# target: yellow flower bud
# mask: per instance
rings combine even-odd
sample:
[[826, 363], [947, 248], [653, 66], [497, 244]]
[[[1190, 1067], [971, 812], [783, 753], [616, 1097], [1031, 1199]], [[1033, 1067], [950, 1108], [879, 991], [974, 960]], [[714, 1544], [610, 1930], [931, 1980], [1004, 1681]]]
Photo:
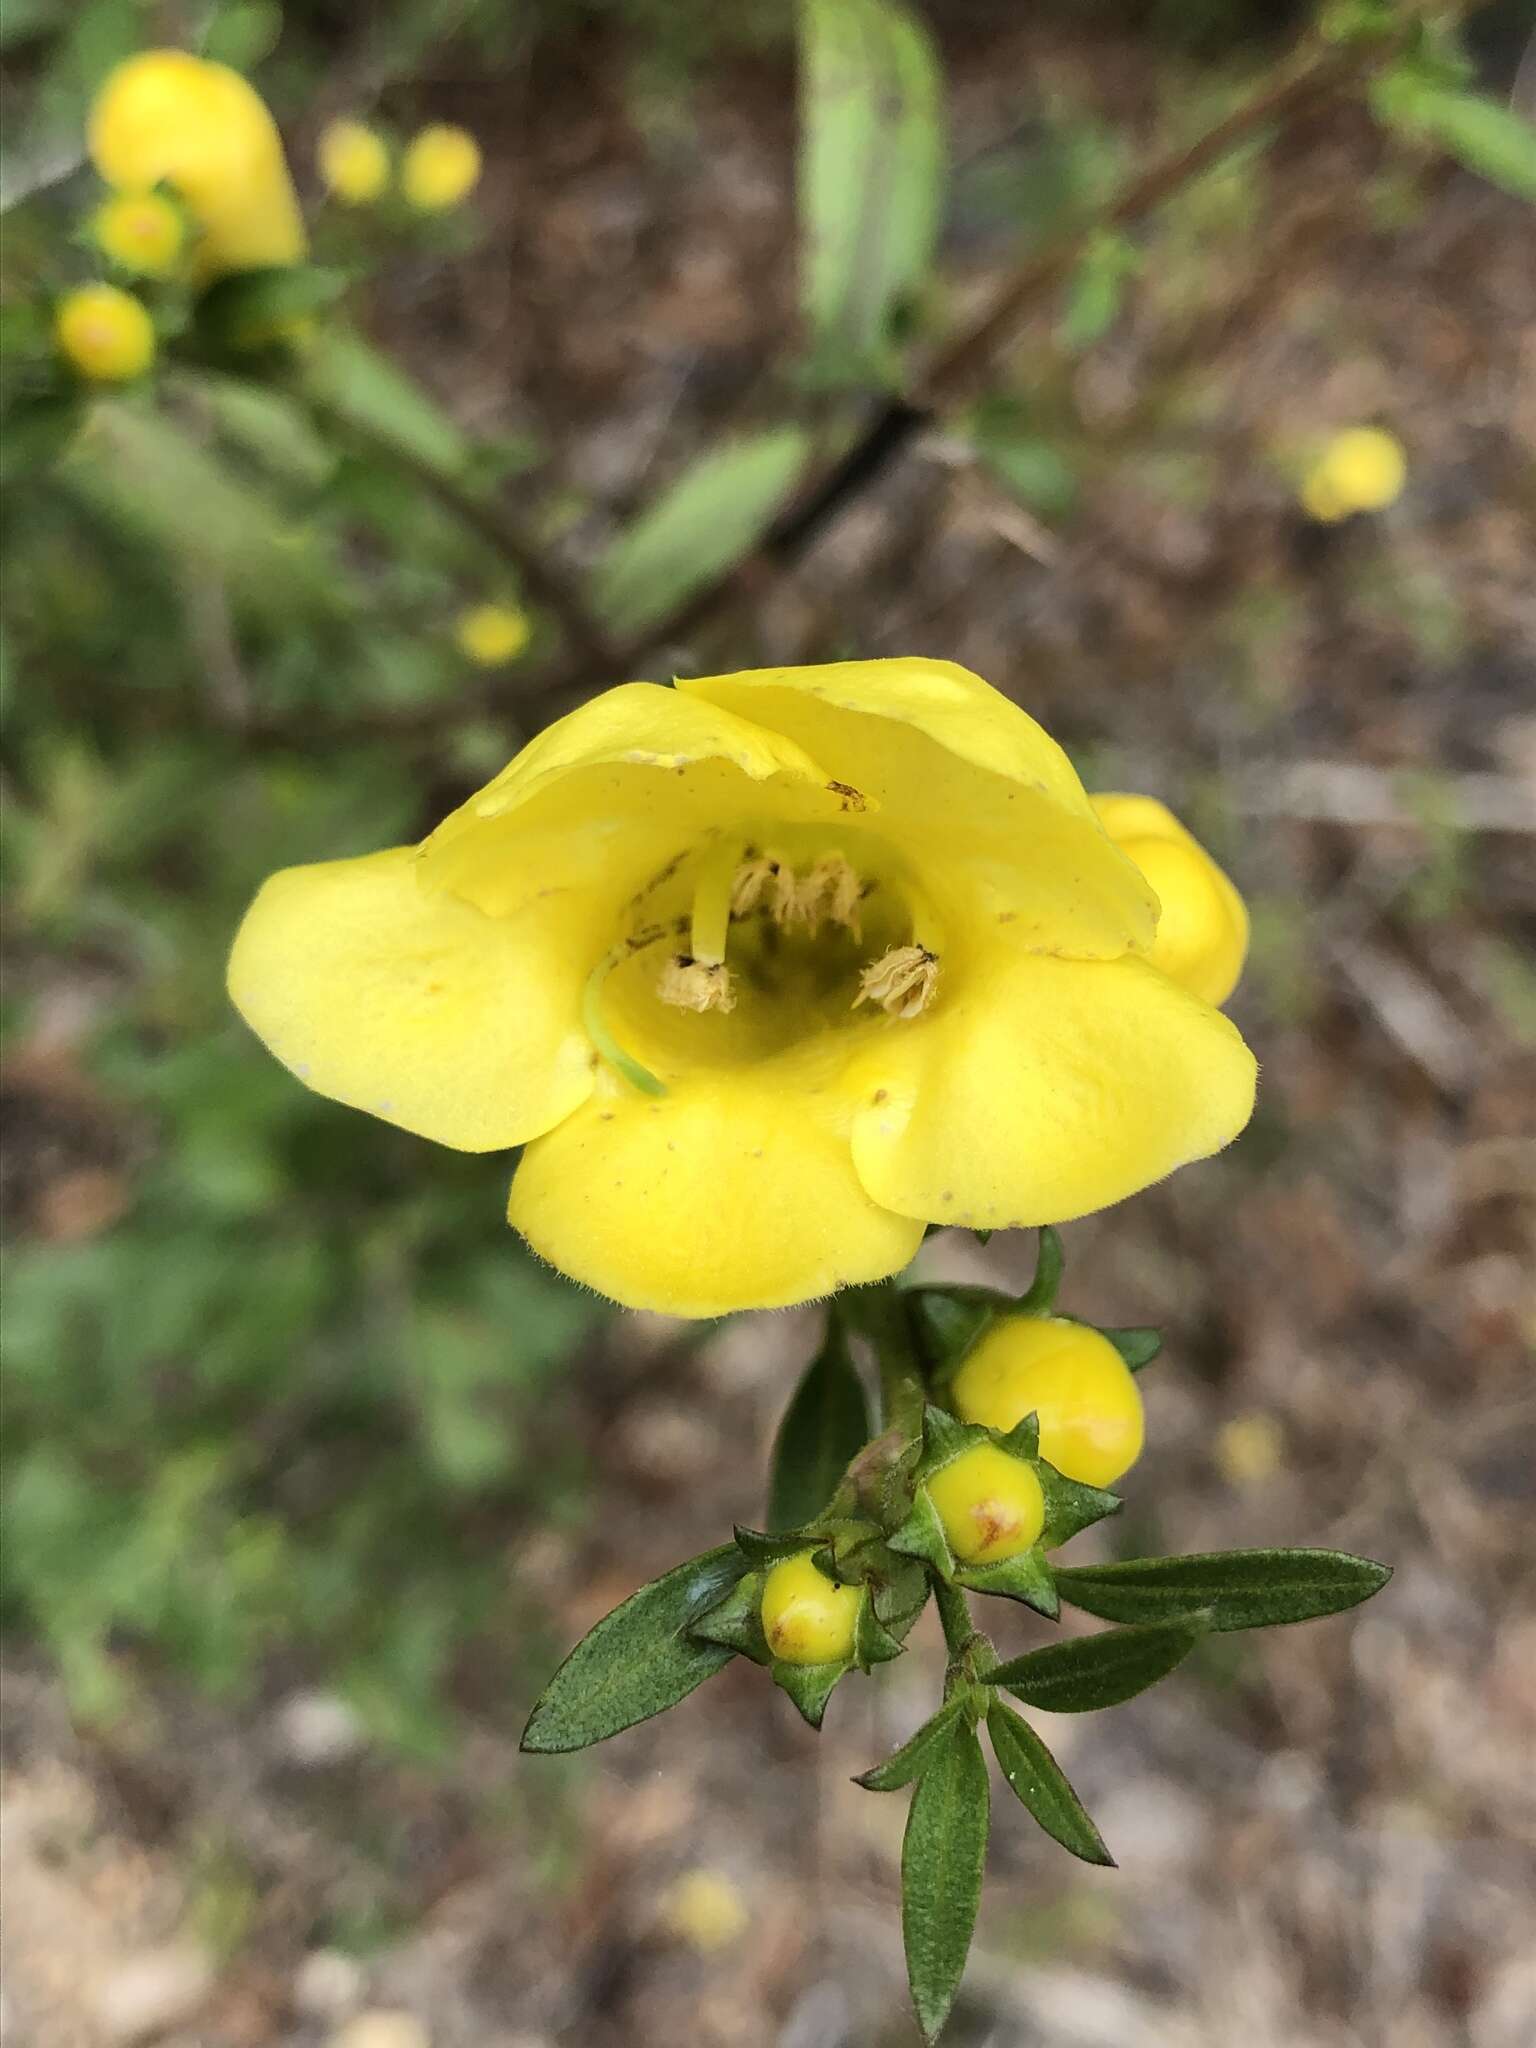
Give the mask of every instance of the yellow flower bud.
[[1150, 961], [1177, 984], [1212, 1005], [1222, 1004], [1236, 986], [1246, 955], [1249, 932], [1247, 909], [1230, 880], [1166, 807], [1151, 797], [1108, 793], [1092, 799], [1094, 809], [1107, 834], [1142, 873], [1158, 897], [1160, 910]]
[[1395, 502], [1403, 491], [1408, 474], [1405, 451], [1395, 436], [1380, 428], [1360, 427], [1345, 430], [1334, 437], [1304, 478], [1300, 501], [1312, 517], [1330, 523], [1353, 513], [1378, 511]]
[[354, 119], [340, 119], [330, 122], [320, 134], [317, 150], [318, 167], [325, 187], [341, 203], [351, 206], [366, 205], [378, 199], [389, 184], [390, 160], [387, 144], [377, 131]]
[[1044, 1498], [1039, 1477], [1031, 1466], [988, 1443], [980, 1443], [961, 1454], [924, 1483], [953, 1552], [963, 1564], [999, 1563], [1033, 1547], [1043, 1531], [1045, 1516]]
[[454, 631], [456, 644], [463, 655], [478, 665], [493, 667], [510, 661], [522, 652], [530, 637], [531, 626], [526, 614], [514, 605], [488, 603], [467, 609], [457, 620]]
[[80, 375], [94, 382], [125, 382], [144, 374], [155, 357], [155, 332], [148, 312], [140, 300], [115, 286], [103, 283], [80, 288], [63, 297], [55, 313], [55, 337], [60, 351]]
[[461, 127], [436, 123], [421, 130], [406, 148], [401, 170], [401, 187], [408, 202], [422, 212], [447, 211], [464, 202], [479, 180], [482, 164], [481, 150], [474, 137]]
[[956, 1414], [1005, 1432], [1033, 1411], [1039, 1417], [1041, 1457], [1069, 1478], [1100, 1487], [1109, 1486], [1135, 1463], [1144, 1442], [1144, 1409], [1137, 1381], [1114, 1346], [1095, 1329], [1060, 1318], [1019, 1315], [1000, 1318], [967, 1356], [950, 1389]]
[[704, 1954], [728, 1946], [745, 1932], [751, 1920], [740, 1890], [726, 1875], [699, 1867], [680, 1876], [662, 1897], [662, 1918], [672, 1933]]
[[276, 127], [260, 95], [237, 72], [179, 50], [150, 50], [128, 59], [109, 74], [91, 106], [87, 145], [98, 172], [107, 183], [123, 191], [143, 193], [164, 182], [181, 198], [201, 233], [194, 255], [200, 276], [298, 263], [306, 253], [306, 236]]
[[157, 192], [116, 196], [103, 202], [93, 217], [91, 231], [98, 248], [122, 270], [137, 276], [167, 278], [175, 272], [186, 245], [186, 225], [182, 214], [176, 205]]
[[765, 1637], [774, 1655], [786, 1663], [811, 1665], [841, 1660], [852, 1655], [861, 1589], [831, 1581], [814, 1565], [810, 1549], [780, 1561], [768, 1573], [762, 1593], [761, 1616]]
[[1270, 1479], [1280, 1467], [1284, 1454], [1284, 1437], [1280, 1424], [1271, 1415], [1251, 1413], [1230, 1419], [1217, 1431], [1214, 1446], [1215, 1460], [1225, 1479], [1235, 1487], [1254, 1487]]

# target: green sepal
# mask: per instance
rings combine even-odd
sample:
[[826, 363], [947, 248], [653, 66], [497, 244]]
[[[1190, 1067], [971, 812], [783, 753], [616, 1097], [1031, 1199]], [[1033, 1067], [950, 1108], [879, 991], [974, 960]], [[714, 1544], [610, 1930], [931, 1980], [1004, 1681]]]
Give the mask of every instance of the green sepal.
[[852, 1666], [851, 1658], [818, 1664], [800, 1664], [774, 1658], [769, 1666], [773, 1682], [787, 1694], [809, 1726], [819, 1731], [827, 1703], [837, 1684]]
[[929, 1564], [945, 1581], [954, 1578], [955, 1563], [941, 1520], [926, 1490], [919, 1488], [914, 1498], [911, 1510], [898, 1529], [887, 1538], [889, 1549]]
[[1120, 1328], [1100, 1328], [1099, 1333], [1114, 1347], [1132, 1373], [1138, 1373], [1157, 1358], [1162, 1348], [1162, 1333], [1157, 1329], [1146, 1326]]
[[601, 1620], [573, 1648], [545, 1688], [531, 1712], [520, 1743], [524, 1752], [561, 1753], [589, 1746], [677, 1704], [730, 1659], [729, 1646], [696, 1640], [689, 1631], [694, 1620], [715, 1604], [740, 1576], [740, 1554], [732, 1543], [694, 1558], [642, 1587]]
[[1043, 1225], [1039, 1231], [1036, 1267], [1030, 1286], [1012, 1305], [1012, 1313], [1033, 1315], [1044, 1318], [1051, 1315], [1060, 1289], [1064, 1268], [1064, 1253], [1059, 1233], [1051, 1225]]
[[1375, 1595], [1391, 1577], [1391, 1567], [1346, 1553], [1317, 1549], [1235, 1551], [1130, 1561], [1087, 1567], [1057, 1568], [1056, 1579], [1062, 1599], [1105, 1620], [1129, 1623], [1173, 1620], [1209, 1609], [1211, 1631], [1224, 1632], [1293, 1623], [1343, 1611]]
[[1008, 1661], [983, 1674], [985, 1684], [1002, 1688], [1027, 1705], [1052, 1712], [1094, 1711], [1125, 1702], [1169, 1674], [1210, 1628], [1209, 1611], [1203, 1610], [1182, 1620], [1109, 1630], [1093, 1636], [1059, 1642]]
[[918, 1486], [977, 1444], [995, 1441], [995, 1433], [985, 1425], [963, 1422], [939, 1407], [930, 1404], [924, 1409], [923, 1428], [923, 1449], [912, 1474], [914, 1483]]
[[934, 1284], [915, 1287], [904, 1292], [935, 1376], [947, 1375], [956, 1368], [998, 1314], [1010, 1310], [1010, 1296], [995, 1290], [966, 1285], [947, 1286]]
[[1112, 1868], [1115, 1863], [1085, 1808], [1042, 1739], [1028, 1723], [994, 1698], [986, 1717], [993, 1749], [1006, 1782], [1041, 1827], [1069, 1852], [1086, 1862]]
[[689, 1624], [688, 1633], [699, 1640], [720, 1645], [745, 1656], [759, 1665], [767, 1665], [771, 1659], [760, 1619], [764, 1573], [753, 1570], [740, 1577], [725, 1598]]
[[998, 1595], [1020, 1601], [1051, 1620], [1059, 1617], [1060, 1603], [1052, 1570], [1038, 1546], [993, 1564], [957, 1567], [953, 1576], [956, 1584], [982, 1594]]
[[1068, 1478], [1047, 1462], [1036, 1459], [1035, 1466], [1045, 1500], [1045, 1523], [1039, 1546], [1046, 1550], [1054, 1549], [1082, 1530], [1121, 1511], [1124, 1502], [1115, 1494]]
[[962, 1717], [925, 1758], [907, 1819], [902, 1852], [902, 1923], [909, 1984], [925, 2042], [934, 2043], [946, 2021], [961, 1980], [979, 1905], [990, 1820], [990, 1789], [987, 1769], [976, 1730]]
[[966, 1715], [969, 1702], [966, 1693], [956, 1693], [896, 1751], [881, 1763], [856, 1776], [852, 1781], [866, 1790], [887, 1792], [901, 1789], [918, 1778], [934, 1758], [948, 1734]]
[[861, 1602], [856, 1618], [854, 1659], [861, 1671], [869, 1672], [875, 1665], [891, 1661], [902, 1653], [903, 1644], [884, 1624], [876, 1614], [873, 1601], [867, 1594]]
[[996, 1439], [998, 1447], [1010, 1455], [1025, 1461], [1038, 1462], [1040, 1433], [1038, 1413], [1032, 1410], [1007, 1432], [998, 1434]]
[[[784, 1531], [758, 1531], [738, 1525], [734, 1531], [736, 1545], [749, 1566], [757, 1570], [766, 1570], [781, 1561], [809, 1550], [820, 1551], [834, 1536], [840, 1525], [829, 1521]], [[873, 1531], [873, 1524], [858, 1524], [861, 1529]]]
[[930, 1577], [921, 1562], [894, 1554], [887, 1545], [870, 1582], [871, 1603], [876, 1619], [899, 1643], [904, 1642], [930, 1598]]

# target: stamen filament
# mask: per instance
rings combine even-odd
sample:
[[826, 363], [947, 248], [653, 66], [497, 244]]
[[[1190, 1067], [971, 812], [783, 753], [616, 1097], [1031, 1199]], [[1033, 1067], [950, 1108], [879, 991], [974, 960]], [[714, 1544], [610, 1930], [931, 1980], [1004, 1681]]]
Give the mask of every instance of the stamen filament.
[[692, 908], [689, 953], [694, 960], [713, 965], [725, 961], [735, 879], [741, 859], [740, 845], [733, 838], [717, 844], [702, 860]]

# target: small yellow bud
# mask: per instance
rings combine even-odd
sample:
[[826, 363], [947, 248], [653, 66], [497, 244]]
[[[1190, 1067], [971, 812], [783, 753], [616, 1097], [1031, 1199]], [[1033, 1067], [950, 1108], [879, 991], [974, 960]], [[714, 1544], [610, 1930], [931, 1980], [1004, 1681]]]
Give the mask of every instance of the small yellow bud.
[[455, 643], [465, 657], [479, 665], [493, 667], [510, 661], [523, 651], [531, 635], [531, 624], [526, 614], [515, 605], [487, 603], [466, 610], [458, 618], [454, 631]]
[[95, 284], [72, 291], [59, 303], [55, 318], [55, 337], [60, 351], [80, 375], [95, 382], [125, 382], [144, 374], [155, 357], [155, 335], [150, 317], [140, 299], [110, 284]]
[[830, 1581], [814, 1564], [809, 1550], [779, 1561], [768, 1573], [762, 1593], [761, 1616], [765, 1637], [774, 1655], [786, 1663], [811, 1665], [841, 1660], [852, 1654], [861, 1589]]
[[1226, 875], [1163, 804], [1146, 796], [1112, 794], [1093, 797], [1093, 807], [1107, 834], [1142, 873], [1159, 899], [1160, 910], [1150, 961], [1173, 981], [1212, 1005], [1222, 1004], [1237, 984], [1246, 955], [1250, 925], [1243, 901]]
[[104, 201], [93, 217], [91, 231], [96, 244], [107, 257], [122, 270], [134, 275], [162, 279], [174, 274], [186, 246], [186, 224], [177, 205], [158, 193], [123, 194]]
[[700, 1868], [684, 1873], [668, 1889], [662, 1900], [662, 1919], [671, 1932], [697, 1950], [707, 1953], [727, 1946], [745, 1933], [750, 1917], [739, 1889], [729, 1878], [718, 1872]]
[[924, 1483], [955, 1556], [965, 1564], [999, 1563], [1033, 1547], [1043, 1531], [1045, 1516], [1044, 1498], [1039, 1478], [1031, 1466], [988, 1443], [979, 1443], [953, 1460]]
[[1039, 1417], [1041, 1457], [1069, 1478], [1100, 1487], [1109, 1486], [1134, 1464], [1144, 1443], [1144, 1409], [1136, 1379], [1112, 1344], [1096, 1330], [1063, 1319], [1020, 1315], [1002, 1318], [981, 1338], [956, 1375], [951, 1392], [956, 1414], [1006, 1432], [1033, 1411]]
[[1351, 513], [1380, 511], [1391, 504], [1402, 494], [1408, 474], [1405, 451], [1395, 436], [1380, 428], [1358, 427], [1342, 431], [1330, 441], [1303, 481], [1301, 503], [1312, 517], [1331, 523]]
[[390, 160], [387, 144], [377, 131], [354, 119], [338, 119], [328, 123], [319, 136], [316, 159], [323, 184], [336, 199], [348, 206], [366, 205], [378, 199], [389, 184]]
[[1281, 1465], [1284, 1451], [1284, 1437], [1279, 1423], [1270, 1415], [1251, 1413], [1231, 1419], [1217, 1431], [1214, 1448], [1216, 1464], [1229, 1484], [1241, 1488], [1257, 1486], [1271, 1478]]
[[450, 210], [464, 202], [479, 180], [482, 164], [481, 150], [474, 137], [461, 127], [436, 123], [421, 130], [406, 148], [401, 170], [401, 187], [408, 202], [419, 211], [432, 212]]

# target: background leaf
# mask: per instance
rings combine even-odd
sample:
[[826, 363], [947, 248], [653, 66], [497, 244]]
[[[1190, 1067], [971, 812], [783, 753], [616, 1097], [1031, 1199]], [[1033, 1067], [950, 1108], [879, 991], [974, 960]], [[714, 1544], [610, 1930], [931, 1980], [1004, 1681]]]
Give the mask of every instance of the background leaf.
[[797, 180], [802, 236], [802, 304], [821, 364], [857, 379], [880, 364], [890, 337], [892, 319], [902, 300], [920, 284], [930, 263], [940, 214], [945, 151], [939, 70], [927, 33], [900, 7], [887, 0], [803, 0], [801, 12], [801, 137]]
[[1111, 1706], [1131, 1698], [1172, 1671], [1207, 1630], [1208, 1621], [1192, 1616], [1188, 1620], [1112, 1630], [1095, 1636], [1064, 1641], [1016, 1658], [987, 1674], [988, 1683], [1002, 1687], [1029, 1706], [1056, 1712], [1083, 1712]]
[[730, 1660], [734, 1652], [726, 1646], [697, 1640], [685, 1633], [688, 1622], [718, 1601], [742, 1573], [742, 1558], [733, 1543], [691, 1560], [645, 1586], [605, 1617], [577, 1644], [546, 1687], [529, 1718], [521, 1743], [524, 1751], [545, 1753], [577, 1750], [607, 1738], [674, 1705]]
[[853, 1366], [841, 1321], [833, 1314], [821, 1350], [807, 1368], [781, 1422], [771, 1453], [768, 1520], [770, 1530], [799, 1528], [826, 1507], [849, 1462], [869, 1439], [871, 1427], [865, 1390]]
[[1345, 1553], [1318, 1549], [1248, 1550], [1055, 1569], [1056, 1584], [1063, 1600], [1107, 1620], [1132, 1623], [1167, 1620], [1208, 1609], [1212, 1631], [1229, 1631], [1302, 1621], [1350, 1608], [1378, 1592], [1391, 1576], [1391, 1567]]
[[1431, 137], [1464, 166], [1517, 197], [1536, 202], [1536, 125], [1514, 110], [1480, 95], [1399, 76], [1384, 83], [1372, 99], [1379, 119], [1406, 132]]
[[1040, 1736], [1020, 1717], [995, 1699], [987, 1712], [987, 1726], [995, 1754], [1007, 1783], [1042, 1828], [1067, 1850], [1085, 1862], [1113, 1868], [1114, 1861], [1089, 1815]]
[[902, 1922], [909, 1981], [916, 2012], [926, 2040], [931, 2043], [942, 2030], [960, 1983], [979, 1905], [989, 1824], [990, 1793], [985, 1762], [976, 1733], [967, 1726], [957, 1727], [926, 1768], [914, 1794], [905, 1831], [902, 1860]]
[[783, 427], [733, 441], [702, 456], [614, 543], [595, 571], [592, 598], [606, 624], [619, 631], [633, 631], [661, 618], [744, 553], [762, 536], [809, 455], [809, 437], [801, 428]]

